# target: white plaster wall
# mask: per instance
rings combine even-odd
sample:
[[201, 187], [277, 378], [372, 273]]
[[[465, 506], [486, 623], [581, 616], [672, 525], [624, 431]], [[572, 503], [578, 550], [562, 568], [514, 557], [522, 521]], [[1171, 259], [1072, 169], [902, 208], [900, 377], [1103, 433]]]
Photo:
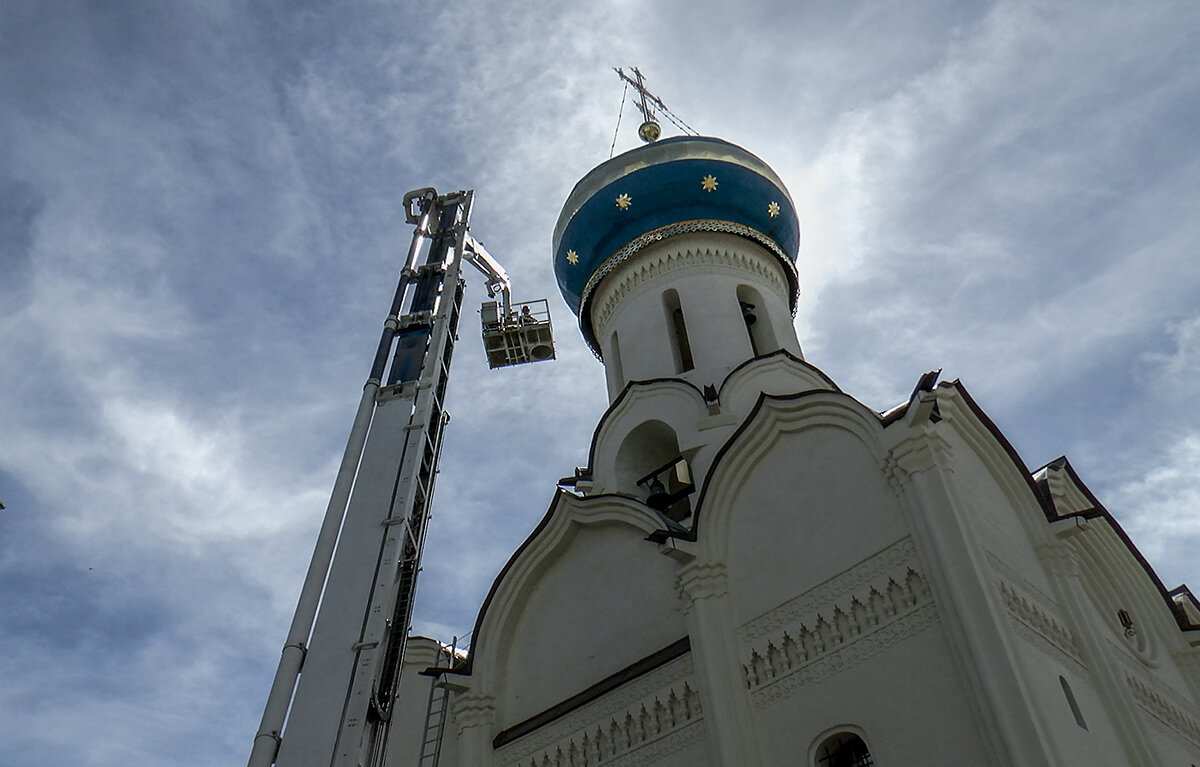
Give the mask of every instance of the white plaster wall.
[[[778, 435], [770, 449], [759, 457], [725, 512], [730, 518], [727, 551], [731, 594], [737, 622], [748, 621], [865, 559], [908, 534], [901, 508], [875, 457], [856, 436], [836, 426], [820, 426]], [[706, 534], [704, 515], [714, 510], [701, 510], [701, 536]]]
[[829, 672], [823, 679], [797, 688], [793, 694], [755, 709], [760, 725], [759, 730], [768, 743], [768, 764], [774, 767], [796, 767], [813, 764], [807, 759], [817, 738], [840, 725], [853, 725], [859, 728], [878, 766], [968, 765], [978, 767], [992, 765], [981, 745], [984, 740], [976, 724], [975, 705], [967, 696], [949, 660], [951, 652], [939, 624], [934, 623], [920, 633], [886, 646], [874, 655], [855, 664], [847, 664]]
[[[1125, 765], [1124, 747], [1116, 736], [1109, 713], [1094, 686], [1091, 672], [1078, 663], [1063, 659], [1062, 654], [1030, 630], [1022, 630], [1014, 645], [1025, 676], [1025, 684], [1037, 709], [1036, 716], [1043, 722], [1054, 752], [1061, 764], [1121, 767]], [[1067, 680], [1087, 726], [1086, 730], [1078, 726], [1059, 680], [1060, 675]]]
[[[1076, 547], [1084, 551], [1082, 570], [1085, 588], [1090, 601], [1087, 612], [1099, 633], [1106, 638], [1113, 650], [1136, 674], [1148, 676], [1168, 688], [1169, 693], [1191, 703], [1194, 717], [1200, 720], [1200, 710], [1190, 686], [1172, 656], [1187, 644], [1169, 608], [1140, 565], [1104, 522], [1096, 521], [1088, 532], [1075, 538]], [[1120, 609], [1126, 609], [1134, 620], [1135, 636], [1126, 638], [1115, 613]]]
[[703, 765], [709, 763], [702, 747], [705, 737], [705, 722], [691, 656], [685, 654], [628, 681], [623, 685], [500, 747], [495, 754], [495, 767], [576, 767], [580, 765]]
[[[1037, 551], [1054, 536], [1018, 472], [987, 432], [949, 402], [945, 421], [930, 430], [945, 441], [952, 504], [937, 512], [962, 514], [969, 545], [983, 544], [975, 572], [996, 595], [994, 604], [970, 604], [995, 611], [1014, 655], [1004, 674], [1019, 674], [1023, 691], [999, 702], [977, 700], [980, 670], [968, 667], [949, 605], [936, 604], [932, 587], [939, 552], [923, 548], [908, 523], [928, 511], [905, 507], [887, 473], [892, 464], [886, 447], [903, 437], [903, 422], [885, 430], [860, 405], [833, 391], [815, 391], [801, 397], [767, 399], [715, 471], [700, 514], [700, 541], [682, 548], [727, 573], [729, 611], [707, 610], [716, 620], [692, 637], [694, 651], [723, 632], [746, 680], [744, 700], [736, 684], [728, 688], [750, 711], [766, 765], [808, 765], [815, 738], [844, 724], [862, 731], [880, 766], [935, 764], [998, 765], [989, 757], [995, 726], [986, 706], [1024, 706], [1026, 694], [1050, 752], [1049, 764], [1121, 766], [1123, 751], [1115, 727], [1060, 600], [1061, 590]], [[498, 701], [492, 734], [532, 717], [685, 636], [688, 626], [675, 590], [679, 564], [643, 539], [653, 523], [628, 502], [591, 499], [563, 501], [541, 543], [533, 540], [518, 587], [501, 585], [496, 601], [508, 605], [505, 619], [484, 621], [494, 663], [479, 665], [471, 683]], [[1130, 704], [1162, 764], [1200, 764], [1200, 746], [1187, 735], [1195, 707], [1169, 650], [1179, 645], [1143, 572], [1129, 571], [1131, 557], [1098, 538], [1083, 570], [1092, 590], [1087, 620], [1107, 626], [1105, 637], [1123, 666], [1142, 675], [1163, 706], [1146, 696]], [[681, 450], [713, 434], [713, 447], [735, 424], [705, 429], [706, 408], [678, 384], [655, 384], [615, 408], [597, 436], [597, 484], [611, 473], [621, 436], [652, 415], [677, 423]], [[713, 677], [690, 674], [690, 655], [654, 672], [674, 677], [633, 691], [633, 682], [513, 743], [509, 755], [541, 737], [538, 753], [605, 723], [609, 714], [654, 703], [663, 691]], [[705, 765], [712, 755], [712, 742], [674, 728], [617, 757], [620, 764]], [[751, 403], [754, 387], [826, 388], [826, 384], [791, 360], [763, 361], [770, 375], [731, 382], [729, 402]], [[1134, 605], [1161, 641], [1161, 652], [1148, 660], [1122, 647], [1108, 625], [1115, 601]], [[1058, 679], [1066, 676], [1088, 724], [1086, 731], [1077, 726]], [[794, 643], [821, 620], [828, 624], [819, 647], [796, 651]], [[719, 720], [688, 723], [712, 735]], [[498, 751], [496, 764], [529, 766]], [[1137, 588], [1112, 584], [1140, 578]], [[665, 318], [657, 292], [653, 310]], [[1105, 578], [1087, 571], [1103, 566]]]
[[524, 595], [524, 602], [510, 632], [501, 638], [503, 674], [496, 687], [498, 729], [509, 727], [545, 710], [681, 638], [687, 633], [674, 591], [674, 562], [658, 553], [656, 546], [643, 540], [646, 533], [636, 528], [615, 523], [576, 528], [573, 536]]
[[643, 757], [639, 755], [629, 761], [630, 765], [642, 765], [658, 767], [707, 767], [711, 762], [703, 738], [699, 737], [690, 742], [687, 746], [671, 753], [660, 755], [650, 752]]
[[1139, 714], [1153, 744], [1159, 761], [1162, 765], [1200, 765], [1200, 743], [1184, 737], [1161, 719], [1143, 710], [1139, 710]]
[[[994, 573], [998, 566], [1039, 593], [1049, 595], [1053, 593], [1047, 574], [1035, 548], [1050, 537], [1046, 519], [1024, 479], [1007, 455], [1001, 453], [990, 437], [972, 428], [974, 424], [960, 423], [969, 417], [965, 414], [955, 421], [938, 424], [937, 429], [949, 445], [952, 455], [952, 471], [947, 475], [969, 519], [972, 531], [986, 550], [994, 557], [986, 565]], [[984, 443], [990, 451], [982, 459], [979, 450]], [[971, 430], [969, 441], [960, 430]]]

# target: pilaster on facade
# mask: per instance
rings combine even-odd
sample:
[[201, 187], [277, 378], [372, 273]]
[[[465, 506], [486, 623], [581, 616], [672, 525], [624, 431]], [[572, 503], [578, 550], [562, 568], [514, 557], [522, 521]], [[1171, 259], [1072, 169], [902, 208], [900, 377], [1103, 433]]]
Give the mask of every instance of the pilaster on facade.
[[473, 767], [488, 767], [494, 763], [491, 739], [495, 723], [496, 709], [496, 701], [492, 695], [479, 693], [466, 692], [454, 696], [452, 711], [455, 723], [458, 729], [458, 752], [461, 765]]
[[917, 549], [955, 655], [954, 660], [971, 687], [981, 725], [996, 763], [1045, 766], [1056, 764], [1051, 740], [1038, 718], [1012, 643], [1008, 613], [1000, 593], [991, 586], [990, 569], [986, 561], [986, 552], [972, 529], [953, 478], [953, 454], [949, 443], [938, 431], [946, 426], [920, 419], [910, 424], [907, 436], [892, 447], [884, 464], [887, 475], [908, 513]]
[[726, 566], [722, 563], [695, 561], [679, 569], [677, 588], [687, 618], [692, 655], [707, 723], [705, 731], [715, 767], [736, 767], [762, 763], [761, 746], [751, 700], [745, 685], [737, 652]]

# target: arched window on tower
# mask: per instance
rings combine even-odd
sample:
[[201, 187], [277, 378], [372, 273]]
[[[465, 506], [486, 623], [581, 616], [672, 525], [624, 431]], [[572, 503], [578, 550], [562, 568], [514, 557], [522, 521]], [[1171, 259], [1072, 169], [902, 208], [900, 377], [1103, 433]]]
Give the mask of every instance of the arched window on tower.
[[746, 285], [739, 285], [737, 292], [737, 298], [743, 321], [746, 327], [753, 355], [758, 356], [776, 350], [778, 346], [769, 319], [764, 313], [762, 296], [757, 290]]
[[843, 731], [830, 736], [817, 747], [815, 758], [815, 767], [871, 767], [875, 764], [867, 746], [861, 737], [853, 732]]
[[694, 363], [684, 317], [677, 290], [671, 289], [664, 292], [663, 298], [674, 359], [677, 373], [687, 372], [694, 368]]
[[605, 366], [609, 381], [609, 390], [614, 393], [620, 390], [624, 383], [624, 378], [619, 345], [618, 335], [615, 330], [612, 334]]

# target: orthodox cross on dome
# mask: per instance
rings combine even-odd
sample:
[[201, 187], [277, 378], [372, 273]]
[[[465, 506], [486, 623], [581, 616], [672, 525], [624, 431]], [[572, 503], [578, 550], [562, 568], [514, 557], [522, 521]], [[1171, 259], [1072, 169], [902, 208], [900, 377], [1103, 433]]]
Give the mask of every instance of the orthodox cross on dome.
[[638, 68], [634, 67], [632, 77], [621, 68], [613, 69], [628, 86], [632, 85], [639, 95], [638, 105], [643, 117], [643, 122], [638, 130], [639, 137], [647, 143], [653, 143], [661, 136], [662, 130], [656, 118], [655, 108], [662, 112], [666, 117], [686, 134], [698, 136], [697, 132], [672, 113], [661, 99], [653, 94], [645, 87], [643, 75]]

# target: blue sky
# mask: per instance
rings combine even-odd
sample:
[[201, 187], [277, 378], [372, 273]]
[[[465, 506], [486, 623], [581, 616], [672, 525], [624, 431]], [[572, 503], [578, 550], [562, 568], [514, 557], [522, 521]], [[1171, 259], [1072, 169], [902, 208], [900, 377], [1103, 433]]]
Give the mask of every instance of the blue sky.
[[[608, 157], [623, 89], [610, 67], [639, 65], [653, 90], [698, 131], [737, 142], [768, 161], [789, 186], [802, 220], [801, 299], [796, 325], [807, 358], [867, 405], [882, 410], [901, 401], [925, 369], [962, 380], [1032, 468], [1065, 453], [1167, 582], [1200, 584], [1200, 427], [1192, 413], [1200, 391], [1200, 48], [1200, 7], [1191, 2], [798, 3], [656, 2], [410, 5], [383, 3], [16, 3], [0, 4], [0, 501], [0, 765], [227, 765], [246, 758], [408, 237], [400, 197], [411, 188], [476, 189], [473, 232], [513, 275], [517, 298], [550, 297], [560, 344], [557, 362], [489, 373], [467, 312], [449, 396], [450, 423], [416, 615], [416, 630], [445, 638], [468, 631], [494, 574], [547, 509], [556, 480], [584, 462], [593, 425], [606, 405], [602, 369], [586, 349], [553, 284], [549, 239], [560, 207], [577, 178]], [[628, 102], [616, 150], [635, 146], [636, 114]], [[468, 309], [485, 296], [477, 279], [468, 288]]]

